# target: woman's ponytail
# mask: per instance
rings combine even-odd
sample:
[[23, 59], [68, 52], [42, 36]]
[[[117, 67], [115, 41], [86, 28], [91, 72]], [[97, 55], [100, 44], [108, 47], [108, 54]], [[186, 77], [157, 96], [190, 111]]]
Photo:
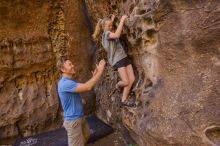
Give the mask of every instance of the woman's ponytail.
[[105, 25], [106, 21], [111, 21], [111, 19], [107, 17], [104, 18], [99, 20], [95, 28], [95, 30], [92, 36], [95, 41], [99, 41], [98, 40], [100, 37], [100, 35], [102, 31], [102, 27]]
[[92, 36], [95, 41], [98, 41], [99, 36], [100, 37], [102, 26], [101, 27], [102, 23], [102, 19], [100, 19], [97, 24], [95, 28], [95, 30]]

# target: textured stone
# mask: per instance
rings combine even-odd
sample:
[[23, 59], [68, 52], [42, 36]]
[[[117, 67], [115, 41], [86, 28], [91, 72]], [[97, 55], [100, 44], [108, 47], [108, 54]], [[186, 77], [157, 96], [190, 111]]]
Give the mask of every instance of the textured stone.
[[[58, 73], [55, 68], [56, 60], [63, 56], [68, 56], [74, 63], [77, 73], [74, 78], [80, 82], [87, 80], [91, 75], [91, 57], [93, 50], [91, 46], [90, 34], [88, 29], [84, 12], [81, 8], [72, 4], [81, 5], [80, 1], [74, 2], [68, 1], [68, 2], [52, 0], [42, 0], [38, 1], [32, 0], [28, 1], [22, 0], [1, 0], [0, 5], [0, 86], [0, 144], [11, 144], [13, 139], [19, 136], [27, 136], [53, 129], [58, 128], [62, 126], [62, 110], [57, 93], [57, 81], [59, 77]], [[92, 92], [81, 95], [87, 99], [86, 113], [91, 113], [94, 105], [94, 95]]]
[[[93, 25], [98, 19], [113, 13], [117, 14], [116, 24], [120, 23], [119, 19], [122, 14], [127, 14], [130, 18], [126, 21], [122, 37], [126, 40], [129, 47], [128, 52], [133, 61], [136, 79], [131, 96], [137, 104], [137, 108], [130, 108], [120, 107], [119, 103], [121, 94], [118, 90], [114, 92], [115, 84], [119, 78], [117, 73], [108, 64], [96, 90], [96, 114], [102, 119], [120, 130], [127, 137], [128, 132], [139, 146], [168, 146], [173, 145], [214, 146], [220, 144], [220, 105], [219, 92], [220, 56], [220, 27], [219, 23], [220, 5], [218, 0], [207, 0], [195, 1], [183, 0], [179, 1], [167, 0], [85, 0], [90, 13], [88, 14], [85, 8], [84, 1], [69, 1], [47, 0], [37, 1], [31, 0], [27, 1], [21, 0], [1, 0], [0, 5], [0, 106], [0, 144], [6, 144], [6, 141], [18, 136], [25, 136], [60, 127], [62, 123], [61, 109], [56, 91], [58, 75], [55, 69], [56, 60], [63, 56], [69, 56], [78, 71], [74, 78], [80, 81], [86, 81], [90, 76], [91, 65], [94, 48], [90, 38], [92, 28], [87, 15], [92, 16]], [[91, 113], [94, 106], [93, 93], [88, 93], [83, 95], [87, 104], [86, 113]], [[101, 49], [96, 51], [95, 59], [99, 60], [107, 55]]]
[[[220, 4], [218, 0], [212, 1], [207, 0], [197, 1], [192, 1], [184, 0], [180, 1], [164, 0], [158, 0], [150, 1], [146, 0], [138, 1], [128, 0], [118, 1], [88, 0], [87, 3], [90, 15], [93, 17], [94, 25], [98, 19], [113, 13], [118, 13], [118, 17], [126, 13], [129, 17], [125, 24], [123, 37], [126, 39], [129, 47], [129, 54], [133, 61], [135, 69], [136, 79], [135, 83], [133, 87], [134, 97], [138, 106], [135, 108], [121, 108], [119, 104], [121, 93], [118, 92], [112, 93], [118, 78], [117, 74], [108, 66], [101, 81], [96, 89], [97, 98], [97, 115], [104, 120], [116, 127], [121, 127], [118, 123], [126, 126], [134, 140], [141, 146], [147, 146], [190, 145], [197, 146], [216, 145], [220, 145], [220, 134], [219, 130], [220, 126], [220, 92], [219, 88], [220, 60], [220, 26], [219, 24]], [[111, 118], [107, 115], [107, 111], [111, 111], [112, 115]], [[100, 52], [96, 56], [103, 56]], [[120, 21], [117, 17], [116, 24]]]

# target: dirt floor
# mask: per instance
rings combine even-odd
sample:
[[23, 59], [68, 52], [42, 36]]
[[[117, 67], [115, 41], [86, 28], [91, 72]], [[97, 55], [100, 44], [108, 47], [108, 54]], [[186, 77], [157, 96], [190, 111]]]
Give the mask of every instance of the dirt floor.
[[120, 135], [121, 134], [119, 134], [116, 132], [114, 132], [114, 133], [107, 136], [97, 141], [96, 141], [93, 143], [88, 144], [87, 146], [127, 146]]

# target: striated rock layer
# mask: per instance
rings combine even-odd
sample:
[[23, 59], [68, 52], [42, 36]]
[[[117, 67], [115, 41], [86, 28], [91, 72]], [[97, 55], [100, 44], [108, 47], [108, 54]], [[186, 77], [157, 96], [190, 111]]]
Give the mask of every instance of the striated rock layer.
[[[129, 49], [129, 54], [133, 61], [136, 77], [136, 79], [131, 96], [136, 100], [137, 108], [121, 108], [119, 104], [121, 92], [113, 92], [116, 83], [119, 78], [117, 73], [108, 66], [101, 81], [96, 89], [97, 98], [97, 115], [107, 122], [120, 129], [124, 126], [128, 129], [131, 136], [140, 146], [163, 146], [180, 145], [184, 146], [188, 145], [199, 146], [215, 146], [220, 145], [220, 51], [220, 1], [216, 0], [205, 0], [195, 1], [183, 0], [179, 1], [169, 0], [97, 0], [87, 0], [86, 3], [95, 25], [98, 19], [115, 12], [119, 16], [126, 13], [129, 17], [125, 25], [124, 31]], [[97, 58], [103, 57], [103, 51], [98, 51]]]
[[[1, 0], [0, 5], [0, 86], [0, 144], [11, 143], [9, 139], [21, 136], [27, 136], [51, 129], [59, 128], [62, 124], [61, 108], [56, 90], [58, 75], [55, 67], [57, 59], [61, 56], [68, 56], [74, 63], [77, 73], [75, 78], [80, 81], [86, 81], [91, 75], [90, 71], [91, 65], [91, 57], [93, 52], [92, 44], [90, 40], [90, 32], [87, 25], [85, 14], [81, 1], [67, 1], [45, 0], [41, 1], [29, 0]], [[87, 98], [92, 96], [92, 93], [82, 95]], [[91, 108], [86, 111], [91, 111]]]

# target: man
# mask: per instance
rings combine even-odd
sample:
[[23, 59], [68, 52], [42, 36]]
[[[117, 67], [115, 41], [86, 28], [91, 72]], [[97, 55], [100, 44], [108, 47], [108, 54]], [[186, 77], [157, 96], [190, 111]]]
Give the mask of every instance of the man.
[[90, 79], [85, 83], [78, 83], [73, 80], [72, 79], [73, 74], [75, 74], [74, 66], [70, 60], [63, 58], [62, 58], [57, 62], [57, 66], [59, 70], [62, 74], [62, 78], [59, 80], [58, 87], [58, 92], [61, 102], [64, 113], [64, 124], [63, 124], [67, 132], [68, 138], [68, 145], [71, 146], [84, 146], [88, 139], [90, 134], [89, 128], [87, 123], [84, 117], [82, 101], [81, 100], [81, 96], [78, 94], [84, 92], [89, 91], [93, 88], [101, 76], [101, 75], [104, 70], [105, 65], [105, 61], [101, 60], [97, 66], [96, 64], [96, 68], [93, 73], [93, 77]]

